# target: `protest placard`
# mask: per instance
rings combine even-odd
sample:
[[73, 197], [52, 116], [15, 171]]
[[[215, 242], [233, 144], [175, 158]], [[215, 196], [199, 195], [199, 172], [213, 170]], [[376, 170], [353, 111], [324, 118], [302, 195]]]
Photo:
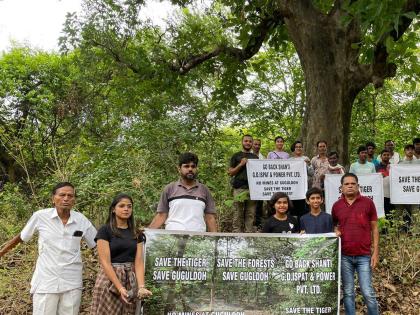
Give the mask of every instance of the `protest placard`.
[[279, 160], [281, 159], [271, 160], [267, 159], [263, 160], [252, 159], [247, 161], [247, 174], [251, 200], [269, 200], [274, 193], [279, 192], [285, 192], [291, 200], [304, 199], [307, 188], [307, 171], [305, 162], [300, 160]]
[[393, 165], [393, 163], [390, 167], [390, 196], [392, 204], [420, 204], [420, 164], [415, 164], [411, 165], [403, 164]]
[[[361, 194], [372, 199], [375, 204], [376, 209], [378, 217], [384, 217], [384, 205], [383, 182], [382, 174], [378, 173], [371, 174], [358, 175], [358, 180]], [[332, 174], [326, 174], [324, 182], [325, 194], [325, 200], [326, 212], [331, 213], [332, 206], [341, 196], [341, 184], [340, 182], [342, 175]]]
[[339, 268], [340, 250], [339, 239], [332, 233], [315, 235], [277, 234], [194, 233], [157, 230], [146, 230], [145, 269], [146, 287], [152, 291], [154, 295], [145, 303], [144, 315], [240, 315], [253, 314], [268, 315], [291, 314], [339, 314]]

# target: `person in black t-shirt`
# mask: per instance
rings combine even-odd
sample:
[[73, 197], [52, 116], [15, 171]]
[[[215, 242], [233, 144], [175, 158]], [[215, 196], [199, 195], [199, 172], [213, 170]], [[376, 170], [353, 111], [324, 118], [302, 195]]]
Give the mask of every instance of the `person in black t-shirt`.
[[233, 189], [234, 205], [235, 209], [234, 218], [232, 223], [233, 227], [233, 232], [253, 232], [253, 228], [256, 209], [256, 201], [250, 200], [246, 166], [248, 159], [258, 159], [258, 156], [251, 152], [253, 141], [252, 135], [244, 135], [242, 138], [242, 151], [235, 153], [230, 160], [230, 166], [227, 173], [232, 177], [231, 182]]
[[100, 228], [95, 239], [97, 243], [99, 261], [101, 265], [101, 269], [97, 277], [94, 289], [90, 314], [134, 314], [136, 309], [136, 300], [146, 297], [153, 294], [145, 288], [144, 281], [143, 244], [145, 238], [143, 234], [136, 235], [133, 213], [133, 201], [131, 197], [125, 194], [119, 194], [114, 198], [109, 209], [109, 214], [107, 223]]
[[271, 198], [269, 202], [270, 206], [275, 210], [275, 214], [267, 220], [263, 228], [262, 233], [299, 233], [299, 229], [298, 222], [296, 218], [288, 214], [288, 211], [292, 206], [291, 202], [287, 194], [283, 192], [276, 192]]

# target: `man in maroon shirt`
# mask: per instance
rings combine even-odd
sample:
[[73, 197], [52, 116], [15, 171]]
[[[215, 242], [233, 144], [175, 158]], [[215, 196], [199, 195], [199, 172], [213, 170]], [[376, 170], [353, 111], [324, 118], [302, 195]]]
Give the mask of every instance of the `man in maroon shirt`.
[[367, 307], [369, 315], [375, 315], [379, 314], [375, 292], [372, 285], [372, 270], [376, 267], [379, 257], [379, 234], [377, 224], [377, 215], [375, 206], [372, 200], [361, 195], [359, 191], [358, 178], [355, 174], [347, 173], [341, 179], [341, 183], [342, 197], [332, 206], [332, 216], [337, 231], [341, 236], [342, 253], [341, 258], [341, 272], [344, 296], [344, 301], [345, 313], [348, 315], [355, 315], [355, 304], [354, 273], [358, 272], [358, 278], [363, 297]]

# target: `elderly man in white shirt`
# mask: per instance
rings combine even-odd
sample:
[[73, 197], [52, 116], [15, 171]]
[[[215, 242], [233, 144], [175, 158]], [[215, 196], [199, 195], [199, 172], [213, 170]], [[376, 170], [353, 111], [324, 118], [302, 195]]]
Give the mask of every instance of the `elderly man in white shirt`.
[[57, 184], [53, 189], [52, 198], [54, 207], [37, 211], [32, 216], [19, 235], [15, 236], [0, 252], [1, 257], [21, 242], [28, 242], [37, 231], [39, 235], [38, 242], [38, 257], [34, 274], [31, 283], [31, 294], [33, 294], [33, 315], [40, 315], [75, 315], [79, 313], [82, 291], [82, 263], [80, 247], [81, 238], [85, 240], [89, 248], [95, 247], [96, 229], [84, 215], [71, 209], [75, 203], [75, 189], [71, 183], [65, 182]]

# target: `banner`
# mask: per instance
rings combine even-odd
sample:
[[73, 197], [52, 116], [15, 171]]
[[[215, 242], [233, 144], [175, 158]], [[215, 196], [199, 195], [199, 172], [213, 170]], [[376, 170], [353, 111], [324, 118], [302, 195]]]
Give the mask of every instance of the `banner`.
[[251, 234], [183, 232], [147, 229], [145, 233], [147, 241], [145, 247], [145, 272], [146, 286], [154, 295], [144, 303], [144, 315], [268, 315], [291, 314], [339, 314], [339, 288], [340, 280], [339, 269], [340, 249], [339, 240], [333, 233], [313, 235], [285, 234]]
[[[361, 194], [372, 199], [375, 205], [378, 217], [384, 217], [384, 205], [383, 182], [382, 174], [378, 173], [369, 174], [357, 175]], [[341, 197], [341, 182], [340, 182], [342, 175], [334, 174], [326, 174], [324, 182], [325, 196], [325, 204], [327, 213], [331, 213], [332, 207], [335, 202]]]
[[269, 200], [274, 193], [279, 192], [285, 192], [292, 200], [305, 199], [305, 195], [307, 190], [307, 173], [306, 162], [299, 160], [293, 160], [267, 159], [263, 160], [253, 159], [249, 159], [246, 165], [247, 169], [247, 174], [251, 200]]
[[391, 163], [390, 168], [390, 196], [392, 204], [420, 204], [420, 164], [406, 165], [408, 164], [400, 164], [396, 165]]

